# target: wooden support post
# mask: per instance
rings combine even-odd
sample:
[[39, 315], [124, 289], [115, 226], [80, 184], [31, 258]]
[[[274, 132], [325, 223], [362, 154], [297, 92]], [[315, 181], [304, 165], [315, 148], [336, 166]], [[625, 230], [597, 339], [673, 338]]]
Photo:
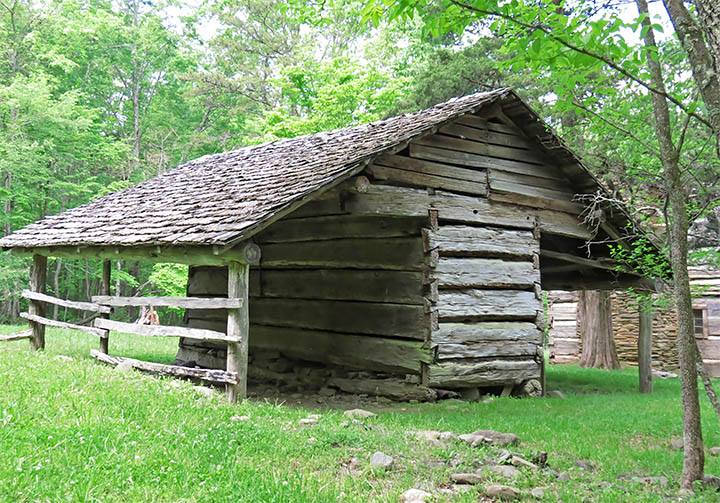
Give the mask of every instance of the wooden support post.
[[227, 347], [227, 355], [226, 370], [238, 374], [237, 384], [226, 384], [228, 400], [232, 403], [245, 398], [247, 390], [247, 376], [249, 329], [248, 297], [249, 285], [249, 265], [232, 262], [228, 265], [228, 298], [241, 299], [242, 307], [235, 309], [228, 309], [227, 328], [227, 338], [239, 339], [239, 342], [228, 342]]
[[[102, 277], [101, 290], [100, 294], [106, 296], [110, 295], [111, 274], [112, 264], [110, 260], [104, 260], [103, 263]], [[100, 337], [100, 353], [109, 354], [109, 329], [104, 337]], [[106, 314], [101, 314], [99, 317], [108, 319], [110, 315]]]
[[638, 358], [639, 378], [639, 389], [640, 393], [652, 393], [652, 335], [653, 313], [651, 300], [640, 301], [639, 314]]
[[[47, 257], [40, 255], [34, 255], [30, 281], [30, 290], [34, 292], [44, 293], [46, 285]], [[37, 322], [31, 321], [30, 326], [32, 330], [31, 347], [36, 350], [41, 350], [45, 348], [45, 326]], [[31, 315], [44, 316], [44, 304], [40, 301], [31, 299], [28, 310]]]

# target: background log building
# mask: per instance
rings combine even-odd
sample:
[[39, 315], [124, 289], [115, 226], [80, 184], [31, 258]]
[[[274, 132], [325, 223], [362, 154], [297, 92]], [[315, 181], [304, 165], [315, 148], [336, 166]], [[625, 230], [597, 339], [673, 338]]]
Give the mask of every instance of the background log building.
[[[438, 389], [463, 390], [470, 388], [537, 389], [543, 370], [541, 289], [608, 289], [649, 284], [632, 271], [620, 272], [608, 255], [607, 241], [630, 245], [637, 232], [623, 207], [602, 205], [584, 206], [574, 195], [606, 193], [600, 184], [515, 92], [505, 89], [455, 99], [430, 109], [369, 124], [202, 157], [144, 183], [55, 216], [48, 217], [0, 240], [0, 246], [36, 256], [35, 291], [43, 292], [43, 256], [125, 258], [189, 263], [188, 295], [185, 326], [161, 332], [181, 336], [177, 367], [226, 368], [238, 377], [241, 397], [247, 370], [252, 378], [403, 398], [432, 399]], [[103, 330], [129, 330], [105, 315], [94, 323]], [[32, 302], [34, 339], [40, 331], [42, 302]], [[226, 297], [230, 304], [206, 307], [197, 299]], [[102, 297], [106, 305], [125, 305], [121, 298]]]
[[[714, 377], [720, 377], [720, 270], [697, 266], [689, 269], [693, 294], [693, 309], [696, 337], [706, 370]], [[577, 299], [574, 292], [555, 291], [548, 292], [550, 320], [549, 327], [550, 360], [555, 363], [574, 363], [578, 361], [582, 350], [582, 335], [577, 325]], [[637, 366], [638, 358], [639, 308], [635, 295], [622, 291], [615, 291], [611, 297], [613, 335], [620, 363]], [[678, 368], [678, 359], [676, 343], [677, 331], [677, 321], [675, 309], [667, 299], [655, 309], [653, 318], [652, 363], [654, 368], [665, 370], [674, 370]]]

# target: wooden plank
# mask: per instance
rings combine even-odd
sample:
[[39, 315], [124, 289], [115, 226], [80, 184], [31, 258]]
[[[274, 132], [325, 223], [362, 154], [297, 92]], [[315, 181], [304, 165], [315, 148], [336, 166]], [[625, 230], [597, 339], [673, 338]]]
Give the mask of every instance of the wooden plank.
[[492, 227], [483, 227], [444, 225], [435, 230], [423, 229], [423, 236], [428, 250], [437, 248], [441, 256], [490, 257], [514, 257], [531, 258], [534, 254], [539, 253], [539, 241], [534, 237], [532, 232]]
[[489, 181], [489, 198], [497, 201], [505, 202], [544, 209], [548, 209], [567, 212], [576, 215], [580, 215], [585, 209], [585, 205], [573, 201], [574, 193], [566, 190], [558, 190], [521, 184], [511, 181], [500, 180], [493, 176], [491, 169]]
[[451, 123], [440, 128], [440, 132], [445, 135], [463, 139], [467, 139], [497, 145], [526, 149], [536, 147], [536, 144], [531, 140], [512, 134], [501, 133], [484, 128], [471, 127], [460, 123]]
[[[111, 290], [111, 274], [112, 262], [109, 260], [104, 260], [103, 263], [102, 276], [100, 294], [106, 296], [110, 296]], [[100, 351], [105, 354], [109, 354], [109, 333], [107, 330], [102, 338], [100, 338]], [[105, 319], [109, 319], [109, 315], [104, 313], [100, 317]]]
[[381, 238], [408, 237], [418, 235], [423, 222], [419, 219], [407, 218], [387, 218], [380, 216], [359, 216], [343, 215], [341, 216], [328, 216], [299, 218], [279, 221], [255, 237], [260, 244], [327, 240], [347, 238]]
[[522, 360], [456, 361], [445, 361], [428, 366], [429, 384], [434, 387], [454, 389], [478, 386], [491, 386], [510, 383], [516, 384], [529, 379], [538, 379], [540, 375], [540, 365], [532, 359]]
[[94, 319], [94, 326], [99, 329], [112, 330], [135, 335], [154, 337], [185, 337], [199, 340], [218, 341], [226, 342], [233, 340], [221, 332], [207, 330], [173, 326], [145, 325], [121, 322], [100, 318]]
[[502, 170], [488, 169], [488, 178], [491, 184], [500, 182], [542, 188], [559, 192], [571, 197], [575, 194], [575, 190], [572, 186], [569, 180], [565, 179], [561, 180], [517, 173]]
[[228, 399], [231, 403], [245, 399], [247, 392], [247, 384], [249, 336], [248, 294], [249, 290], [249, 266], [237, 263], [229, 263], [228, 268], [228, 278], [227, 287], [229, 300], [235, 300], [240, 307], [236, 309], [228, 309], [226, 337], [233, 342], [228, 342], [227, 351], [226, 367], [227, 371], [237, 374], [238, 378], [236, 383], [227, 384], [226, 390]]
[[33, 338], [32, 337], [33, 332], [31, 328], [26, 330], [10, 334], [0, 335], [0, 341], [11, 341], [27, 339]]
[[410, 147], [410, 155], [415, 158], [468, 167], [492, 169], [517, 173], [558, 180], [565, 180], [564, 176], [557, 170], [547, 165], [541, 165], [520, 161], [503, 159], [482, 155], [416, 144], [412, 143]]
[[487, 130], [497, 132], [522, 138], [518, 133], [517, 128], [489, 121], [486, 119], [473, 114], [464, 114], [452, 122], [482, 130]]
[[439, 134], [435, 134], [414, 140], [413, 144], [458, 151], [468, 153], [488, 156], [505, 159], [526, 162], [531, 164], [542, 165], [546, 162], [544, 156], [540, 155], [535, 151], [490, 144], [476, 141], [462, 139]]
[[438, 191], [431, 199], [431, 205], [438, 210], [438, 217], [441, 222], [482, 224], [512, 227], [526, 229], [532, 229], [535, 225], [535, 218], [532, 211], [528, 211], [521, 207], [490, 201], [484, 198], [476, 198]]
[[385, 155], [378, 158], [374, 161], [375, 165], [383, 166], [418, 172], [428, 174], [480, 183], [487, 185], [487, 171], [484, 169], [473, 169], [428, 161], [400, 155]]
[[610, 259], [590, 259], [567, 253], [544, 249], [540, 251], [541, 263], [543, 258], [548, 259], [558, 260], [575, 264], [590, 268], [617, 271], [619, 265]]
[[536, 297], [534, 292], [510, 290], [440, 290], [439, 295], [438, 305], [440, 321], [459, 321], [473, 319], [503, 318], [508, 319], [534, 319], [541, 307], [540, 301]]
[[200, 379], [209, 382], [233, 385], [237, 383], [238, 378], [237, 373], [214, 369], [194, 368], [163, 364], [143, 361], [131, 358], [123, 357], [111, 356], [96, 350], [91, 350], [91, 356], [100, 361], [115, 366], [122, 364], [127, 365], [135, 369], [155, 374], [176, 377], [196, 379]]
[[541, 343], [541, 332], [534, 323], [522, 322], [492, 322], [458, 323], [440, 322], [438, 330], [432, 333], [432, 344], [482, 344], [486, 342], [527, 342], [537, 345]]
[[314, 242], [268, 244], [263, 247], [262, 267], [295, 268], [382, 269], [397, 270], [422, 270], [425, 257], [420, 236], [408, 238], [372, 239], [348, 239]]
[[103, 313], [110, 313], [112, 309], [106, 306], [102, 306], [94, 303], [77, 301], [73, 301], [61, 299], [45, 294], [25, 290], [21, 293], [24, 298], [52, 304], [79, 310]]
[[474, 194], [483, 196], [487, 195], [488, 189], [486, 181], [480, 182], [474, 182], [430, 174], [416, 172], [411, 170], [400, 169], [373, 164], [368, 167], [366, 171], [375, 179], [419, 187], [424, 187], [448, 190], [463, 193]]
[[499, 259], [442, 257], [435, 269], [431, 271], [431, 279], [437, 280], [440, 288], [533, 288], [535, 284], [540, 283], [540, 271], [534, 268], [533, 263], [528, 261], [504, 261]]
[[[268, 325], [330, 331], [425, 340], [429, 334], [430, 326], [429, 315], [424, 306], [365, 302], [270, 298], [251, 298], [250, 307], [253, 323]], [[189, 312], [188, 317], [195, 317], [197, 313]]]
[[101, 337], [105, 335], [105, 331], [95, 328], [87, 326], [79, 325], [46, 318], [41, 316], [30, 313], [20, 313], [21, 317], [38, 325], [49, 326], [66, 329], [70, 329], [84, 332], [99, 336]]
[[[38, 320], [46, 320], [43, 316], [45, 313], [44, 303], [35, 300], [31, 300], [28, 309], [28, 318], [32, 330], [31, 347], [36, 350], [41, 350], [45, 348], [45, 323], [42, 323]], [[47, 257], [35, 254], [33, 258], [30, 280], [30, 289], [34, 292], [41, 294], [45, 292], [46, 285]]]
[[118, 307], [137, 306], [172, 307], [178, 308], [213, 309], [230, 309], [242, 307], [242, 300], [231, 298], [169, 297], [125, 297], [103, 296], [93, 296], [92, 301], [102, 305]]

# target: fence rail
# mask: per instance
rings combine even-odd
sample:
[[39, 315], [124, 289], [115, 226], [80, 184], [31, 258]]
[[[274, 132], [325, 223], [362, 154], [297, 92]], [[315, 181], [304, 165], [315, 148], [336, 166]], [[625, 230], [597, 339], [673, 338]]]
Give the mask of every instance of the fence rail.
[[224, 342], [240, 342], [237, 340], [229, 337], [225, 334], [221, 332], [210, 330], [173, 326], [145, 325], [121, 322], [106, 319], [98, 318], [94, 320], [94, 326], [98, 328], [144, 336], [157, 337], [182, 337], [200, 340]]
[[58, 298], [42, 293], [24, 290], [21, 295], [27, 299], [56, 305], [73, 309], [103, 313], [109, 313], [113, 310], [110, 307], [90, 302], [72, 301]]
[[46, 318], [41, 316], [29, 313], [20, 313], [21, 317], [29, 321], [42, 325], [68, 329], [76, 330], [92, 334], [105, 339], [108, 335], [107, 330], [93, 327], [74, 324]]
[[242, 300], [235, 298], [230, 298], [212, 297], [208, 298], [196, 297], [128, 297], [106, 296], [92, 296], [92, 302], [105, 306], [122, 307], [127, 307], [131, 306], [136, 307], [147, 306], [204, 309], [236, 309], [242, 307]]

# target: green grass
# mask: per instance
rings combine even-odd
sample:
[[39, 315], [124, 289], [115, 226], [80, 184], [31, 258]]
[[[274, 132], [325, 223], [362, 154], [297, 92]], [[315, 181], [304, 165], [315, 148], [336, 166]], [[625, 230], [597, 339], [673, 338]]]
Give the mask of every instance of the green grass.
[[[512, 485], [525, 489], [539, 486], [547, 488], [545, 501], [662, 501], [677, 494], [682, 453], [669, 449], [669, 438], [680, 433], [679, 393], [677, 380], [656, 381], [653, 395], [638, 395], [633, 369], [610, 373], [556, 365], [548, 368], [549, 388], [563, 390], [568, 399], [528, 399], [496, 398], [488, 403], [468, 403], [452, 400], [430, 404], [397, 404], [386, 408], [363, 425], [343, 426], [342, 410], [311, 410], [255, 399], [236, 406], [224, 403], [221, 395], [209, 399], [193, 391], [189, 383], [115, 371], [88, 358], [89, 349], [97, 345], [95, 337], [49, 329], [45, 353], [30, 352], [27, 341], [1, 343], [0, 364], [0, 501], [156, 501], [179, 502], [212, 501], [396, 501], [403, 491], [414, 486], [435, 493], [438, 501], [477, 501], [481, 486], [455, 496], [441, 494], [453, 472], [470, 470], [499, 453], [493, 448], [472, 449], [458, 442], [435, 448], [409, 435], [411, 430], [432, 429], [464, 433], [486, 428], [515, 432], [523, 441], [516, 451], [529, 458], [539, 451], [547, 451], [551, 468], [570, 473], [571, 481], [559, 482], [546, 472], [525, 471]], [[172, 361], [177, 341], [135, 337], [112, 336], [111, 353], [157, 361]], [[668, 487], [650, 487], [617, 480], [621, 474], [664, 475], [672, 481]], [[369, 456], [378, 449], [397, 458], [397, 468], [384, 474], [371, 471]], [[720, 445], [718, 420], [704, 403], [704, 427], [707, 445]], [[312, 412], [323, 415], [317, 426], [299, 427], [297, 421]], [[589, 474], [575, 466], [576, 460], [590, 460], [598, 470]], [[353, 456], [359, 460], [359, 472], [351, 475], [343, 467]], [[718, 458], [707, 457], [707, 473], [720, 473]], [[234, 415], [249, 415], [247, 422], [230, 421]], [[18, 327], [0, 327], [0, 333], [12, 332]], [[714, 496], [707, 493], [696, 496], [704, 502]], [[72, 362], [57, 356], [61, 354], [73, 357]]]

